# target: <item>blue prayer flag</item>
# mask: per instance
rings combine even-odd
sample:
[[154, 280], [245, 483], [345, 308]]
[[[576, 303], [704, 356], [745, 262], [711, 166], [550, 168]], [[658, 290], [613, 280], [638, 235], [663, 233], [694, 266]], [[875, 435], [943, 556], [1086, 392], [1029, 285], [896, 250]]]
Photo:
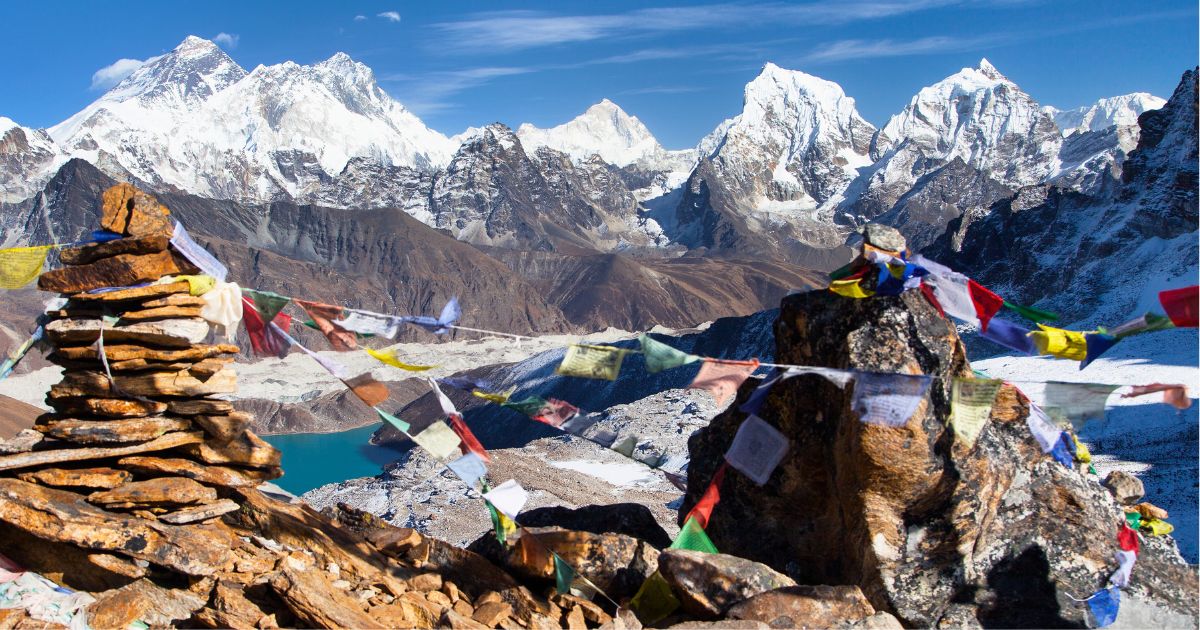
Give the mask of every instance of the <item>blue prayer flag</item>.
[[986, 330], [981, 331], [981, 336], [995, 343], [1025, 354], [1036, 354], [1034, 343], [1028, 336], [1029, 330], [1005, 320], [992, 318]]
[[1119, 339], [1110, 335], [1099, 333], [1088, 333], [1085, 335], [1086, 347], [1086, 355], [1080, 366], [1081, 370], [1085, 368], [1093, 361], [1117, 343]]
[[1118, 614], [1120, 599], [1120, 591], [1117, 587], [1113, 587], [1097, 592], [1089, 601], [1089, 605], [1096, 621], [1096, 627], [1100, 628], [1108, 626], [1115, 622]]

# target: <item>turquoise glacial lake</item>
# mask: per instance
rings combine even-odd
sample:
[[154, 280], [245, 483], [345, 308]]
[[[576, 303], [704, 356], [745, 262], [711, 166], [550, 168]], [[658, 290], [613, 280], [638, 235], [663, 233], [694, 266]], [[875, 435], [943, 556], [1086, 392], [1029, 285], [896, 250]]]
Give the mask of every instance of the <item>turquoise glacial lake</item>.
[[298, 495], [323, 485], [354, 478], [379, 475], [383, 466], [397, 459], [401, 453], [393, 448], [369, 444], [370, 435], [381, 425], [376, 424], [339, 433], [271, 435], [261, 437], [281, 451], [284, 476], [273, 482], [288, 491]]

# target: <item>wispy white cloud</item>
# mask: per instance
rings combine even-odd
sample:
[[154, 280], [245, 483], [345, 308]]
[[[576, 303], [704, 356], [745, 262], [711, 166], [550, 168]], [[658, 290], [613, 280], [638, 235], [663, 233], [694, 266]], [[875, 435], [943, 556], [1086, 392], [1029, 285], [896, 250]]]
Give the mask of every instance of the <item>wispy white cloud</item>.
[[367, 20], [366, 16], [361, 14], [357, 14], [353, 19], [359, 22]]
[[666, 33], [713, 28], [728, 28], [777, 23], [813, 25], [836, 24], [889, 17], [954, 3], [959, 0], [818, 0], [803, 4], [791, 4], [774, 2], [745, 4], [714, 4], [685, 7], [644, 8], [622, 13], [587, 15], [559, 15], [538, 11], [502, 11], [473, 14], [462, 20], [434, 24], [435, 29], [447, 37], [438, 43], [439, 49], [463, 52], [486, 50], [514, 51], [538, 47], [652, 33]]
[[122, 58], [107, 66], [101, 68], [93, 74], [90, 89], [94, 90], [107, 89], [116, 85], [134, 71], [146, 63], [142, 60]]
[[384, 75], [379, 78], [380, 82], [404, 84], [396, 91], [397, 97], [406, 107], [420, 115], [451, 109], [457, 106], [449, 99], [458, 93], [480, 86], [498, 78], [536, 72], [538, 68], [530, 67], [489, 66], [450, 71], [435, 72], [422, 75], [415, 75], [403, 73]]
[[401, 22], [401, 16], [399, 12], [392, 10], [394, 11], [387, 11], [376, 14], [378, 15], [376, 16], [382, 18], [391, 22]]
[[224, 32], [220, 32], [213, 38], [213, 42], [228, 50], [232, 50], [236, 48], [240, 40], [240, 36], [236, 34], [232, 34]]
[[907, 56], [945, 53], [989, 47], [1003, 42], [1005, 38], [1001, 36], [966, 38], [947, 36], [932, 36], [911, 40], [880, 39], [876, 40], [841, 40], [822, 45], [804, 57], [804, 61], [812, 62]]

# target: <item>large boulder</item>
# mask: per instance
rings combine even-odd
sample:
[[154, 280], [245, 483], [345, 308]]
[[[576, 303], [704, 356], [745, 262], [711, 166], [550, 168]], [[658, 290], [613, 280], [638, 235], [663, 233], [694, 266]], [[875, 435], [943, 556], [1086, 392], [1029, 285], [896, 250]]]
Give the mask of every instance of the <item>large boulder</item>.
[[[973, 447], [966, 444], [948, 427], [951, 378], [972, 376], [963, 346], [951, 324], [917, 292], [865, 300], [846, 299], [823, 290], [786, 297], [775, 327], [778, 363], [930, 375], [936, 377], [908, 424], [900, 428], [863, 424], [851, 409], [852, 385], [842, 389], [813, 374], [777, 383], [757, 414], [789, 437], [790, 451], [762, 488], [733, 470], [726, 476], [707, 532], [721, 551], [762, 562], [793, 577], [800, 584], [857, 585], [875, 609], [893, 613], [907, 625], [934, 626], [947, 614], [964, 606], [982, 626], [1047, 627], [1085, 624], [1088, 606], [1068, 596], [1085, 597], [1101, 588], [1115, 569], [1116, 535], [1124, 515], [1101, 485], [1043, 455], [1026, 426], [1027, 409], [1011, 386], [1001, 388], [991, 415]], [[1123, 601], [1196, 624], [1197, 575], [1182, 562], [1169, 540], [1144, 545]], [[680, 515], [686, 514], [704, 491], [745, 416], [736, 404], [691, 438], [688, 492]], [[756, 383], [747, 383], [738, 394], [744, 401]]]

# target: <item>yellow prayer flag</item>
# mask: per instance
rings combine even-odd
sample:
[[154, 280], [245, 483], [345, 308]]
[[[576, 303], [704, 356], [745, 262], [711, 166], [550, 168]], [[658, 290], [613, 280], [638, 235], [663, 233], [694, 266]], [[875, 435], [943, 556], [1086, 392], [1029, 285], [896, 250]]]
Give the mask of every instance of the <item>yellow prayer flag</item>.
[[608, 380], [616, 380], [624, 357], [627, 351], [625, 349], [607, 346], [599, 346], [572, 344], [567, 350], [561, 363], [556, 370], [557, 375]]
[[844, 297], [857, 298], [865, 298], [874, 295], [874, 291], [864, 289], [859, 283], [860, 278], [852, 278], [854, 279], [836, 280], [830, 282], [829, 290]]
[[186, 281], [189, 285], [189, 294], [193, 296], [201, 296], [212, 290], [216, 285], [216, 278], [206, 275], [179, 275], [177, 276], [166, 276], [158, 280], [155, 284], [167, 284], [182, 281]]
[[386, 364], [403, 370], [412, 371], [425, 371], [439, 366], [414, 365], [401, 362], [398, 358], [396, 349], [392, 348], [386, 348], [381, 350], [365, 349], [368, 354], [378, 360]]
[[996, 379], [967, 379], [955, 378], [952, 387], [952, 404], [950, 421], [956, 435], [969, 446], [973, 446], [978, 436], [989, 419], [995, 397], [1003, 381]]
[[41, 272], [48, 252], [54, 246], [36, 246], [32, 247], [19, 247], [0, 250], [0, 289], [16, 289], [24, 286], [36, 279]]
[[1041, 330], [1028, 333], [1034, 343], [1039, 354], [1056, 356], [1062, 358], [1081, 361], [1087, 357], [1087, 346], [1085, 332], [1065, 330], [1047, 326], [1039, 323], [1038, 325]]
[[1153, 536], [1157, 536], [1170, 534], [1174, 529], [1173, 525], [1162, 520], [1153, 518], [1151, 519], [1143, 519], [1140, 526], [1141, 530]]
[[514, 386], [502, 392], [491, 393], [476, 389], [471, 392], [475, 396], [496, 404], [503, 404], [507, 402], [515, 392], [516, 387]]
[[1076, 451], [1074, 456], [1075, 460], [1081, 463], [1092, 463], [1092, 457], [1087, 446], [1079, 440], [1076, 436], [1072, 434], [1072, 438], [1076, 447]]
[[679, 608], [681, 604], [673, 594], [669, 583], [663, 578], [659, 572], [655, 570], [644, 582], [629, 604], [631, 609], [643, 624], [653, 624], [665, 618]]

